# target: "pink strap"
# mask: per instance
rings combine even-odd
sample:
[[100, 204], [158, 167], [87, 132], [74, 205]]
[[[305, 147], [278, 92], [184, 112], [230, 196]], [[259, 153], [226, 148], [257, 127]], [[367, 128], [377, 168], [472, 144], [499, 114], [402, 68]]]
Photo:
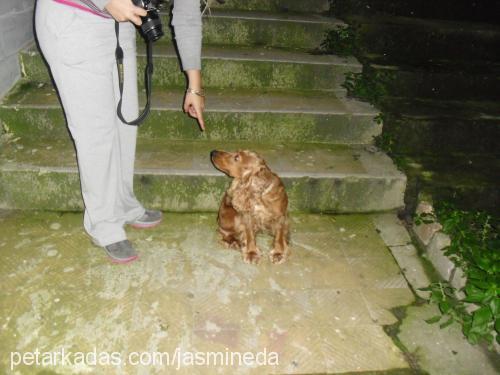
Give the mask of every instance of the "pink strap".
[[80, 4], [78, 4], [70, 0], [52, 0], [58, 3], [66, 5], [80, 9], [80, 10], [88, 12], [101, 17], [104, 18], [111, 18], [103, 14], [97, 12], [91, 9]]

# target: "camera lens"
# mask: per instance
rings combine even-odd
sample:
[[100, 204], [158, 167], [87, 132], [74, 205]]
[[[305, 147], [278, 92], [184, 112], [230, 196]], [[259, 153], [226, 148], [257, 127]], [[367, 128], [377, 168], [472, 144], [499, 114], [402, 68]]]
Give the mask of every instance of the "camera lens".
[[161, 38], [164, 34], [162, 26], [161, 20], [156, 12], [148, 12], [148, 16], [142, 18], [143, 23], [141, 27], [142, 32], [146, 40], [154, 42]]

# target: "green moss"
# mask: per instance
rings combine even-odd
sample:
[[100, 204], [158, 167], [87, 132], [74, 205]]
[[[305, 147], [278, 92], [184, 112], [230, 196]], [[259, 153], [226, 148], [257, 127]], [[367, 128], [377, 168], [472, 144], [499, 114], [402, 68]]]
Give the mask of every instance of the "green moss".
[[[273, 21], [254, 19], [237, 19], [214, 17], [206, 17], [204, 20], [204, 43], [211, 45], [223, 45], [246, 46], [256, 45], [307, 50], [311, 50], [320, 46], [324, 34], [331, 26], [327, 23], [309, 23]], [[173, 39], [170, 35], [162, 39], [162, 43], [168, 43]], [[168, 17], [164, 17], [164, 20], [168, 25], [169, 21]]]
[[220, 8], [242, 10], [259, 11], [281, 11], [304, 12], [312, 12], [310, 11], [322, 12], [327, 11], [329, 7], [328, 0], [308, 0], [307, 2], [302, 0], [228, 0], [221, 4], [214, 2], [210, 5], [214, 9]]
[[[398, 197], [400, 187], [395, 182], [372, 179], [344, 179], [334, 180], [326, 178], [319, 179], [309, 178], [292, 179], [283, 178], [290, 200], [290, 210], [296, 212], [362, 212], [394, 209], [401, 204], [388, 196], [392, 194]], [[82, 209], [79, 181], [76, 172], [56, 172], [3, 170], [0, 174], [0, 207], [11, 209], [32, 209], [73, 211]], [[149, 207], [173, 211], [214, 211], [218, 209], [220, 200], [230, 180], [223, 176], [205, 176], [144, 174], [146, 175], [136, 175], [135, 188], [138, 198]]]
[[[195, 121], [189, 118], [179, 111], [152, 111], [150, 117], [141, 127], [139, 131], [139, 138], [176, 139], [225, 140], [259, 141], [264, 143], [301, 141], [348, 144], [363, 142], [370, 142], [377, 129], [373, 124], [370, 118], [366, 116], [355, 117], [343, 115], [283, 114], [279, 113], [209, 112], [204, 114], [209, 128], [206, 132], [200, 132]], [[3, 108], [0, 114], [0, 120], [13, 135], [25, 138], [42, 139], [60, 138], [65, 139], [69, 136], [62, 110], [54, 108], [21, 109]]]
[[[179, 110], [153, 110], [150, 116], [140, 129], [139, 138], [178, 139], [223, 140], [257, 141], [262, 143], [287, 142], [306, 142], [348, 144], [370, 143], [373, 136], [379, 132], [380, 127], [374, 124], [371, 116], [342, 114], [283, 113], [277, 112], [209, 112], [205, 114], [208, 126], [205, 133], [199, 131], [195, 122]], [[66, 139], [68, 135], [64, 117], [56, 94], [47, 86], [40, 88], [35, 83], [21, 82], [5, 100], [0, 115], [0, 120], [5, 128], [15, 136], [30, 139]], [[306, 91], [300, 91], [296, 95], [304, 96], [311, 95]], [[154, 96], [161, 102], [161, 92]], [[212, 95], [217, 96], [220, 92], [215, 90]]]
[[18, 84], [16, 84], [12, 90], [2, 99], [2, 103], [17, 103], [21, 104], [26, 95], [28, 94], [37, 87], [37, 83], [32, 81], [26, 80], [21, 80]]
[[[231, 88], [235, 87], [249, 89], [261, 88], [272, 89], [315, 90], [327, 90], [340, 87], [345, 80], [345, 76], [351, 68], [343, 65], [313, 64], [290, 63], [266, 61], [236, 60], [226, 60], [222, 63], [217, 59], [207, 59], [203, 60], [204, 85], [208, 88]], [[186, 80], [179, 67], [179, 63], [177, 57], [158, 57], [154, 59], [155, 71], [153, 77], [153, 84], [155, 88], [184, 87]], [[39, 53], [30, 52], [22, 54], [27, 79], [34, 82], [49, 82], [49, 73]], [[138, 62], [138, 79], [139, 85], [143, 86], [143, 80], [145, 61], [145, 57], [139, 57]], [[247, 53], [256, 53], [254, 50]]]
[[53, 109], [49, 108], [43, 109], [26, 109], [2, 108], [0, 115], [0, 120], [13, 136], [17, 137], [36, 138], [60, 138], [68, 136], [65, 119], [61, 109]]
[[50, 79], [48, 66], [44, 62], [40, 54], [34, 50], [30, 50], [20, 53], [20, 58], [23, 69], [22, 70], [24, 80], [29, 80], [35, 82], [48, 82]]

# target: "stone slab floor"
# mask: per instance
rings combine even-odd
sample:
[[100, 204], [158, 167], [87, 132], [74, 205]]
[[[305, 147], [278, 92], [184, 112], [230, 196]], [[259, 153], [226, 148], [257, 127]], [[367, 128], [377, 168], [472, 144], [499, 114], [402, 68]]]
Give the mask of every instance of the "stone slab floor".
[[[400, 369], [405, 373], [409, 370], [403, 354], [381, 327], [398, 321], [388, 309], [414, 302], [413, 294], [374, 225], [375, 215], [337, 216], [292, 214], [292, 256], [287, 264], [275, 266], [266, 258], [257, 266], [245, 265], [236, 251], [225, 249], [218, 241], [214, 214], [166, 214], [164, 222], [157, 228], [144, 231], [130, 229], [129, 233], [141, 254], [139, 260], [129, 265], [112, 265], [101, 249], [94, 247], [81, 229], [81, 213], [4, 213], [0, 218], [0, 280], [0, 373], [29, 374], [35, 373], [150, 374], [287, 374], [363, 372]], [[131, 352], [144, 353], [142, 359], [147, 363], [152, 352], [168, 352], [172, 357], [177, 347], [178, 353], [197, 352], [260, 352], [277, 352], [279, 364], [258, 367], [233, 365], [185, 366], [178, 371], [173, 367], [148, 364], [134, 366], [127, 361]], [[20, 365], [11, 370], [11, 351], [20, 355], [37, 350], [42, 354], [60, 352], [63, 348], [68, 352], [119, 353], [121, 365], [116, 362], [94, 366], [73, 358], [75, 363], [39, 366]], [[261, 237], [261, 249], [269, 250], [269, 238]]]

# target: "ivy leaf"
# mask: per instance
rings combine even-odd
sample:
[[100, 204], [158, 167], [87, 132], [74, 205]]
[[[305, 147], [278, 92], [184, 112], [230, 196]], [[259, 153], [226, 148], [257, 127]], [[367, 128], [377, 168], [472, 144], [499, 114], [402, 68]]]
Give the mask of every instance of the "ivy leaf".
[[485, 297], [484, 292], [479, 289], [473, 285], [469, 283], [468, 282], [465, 288], [465, 292], [467, 296], [465, 299], [466, 302], [482, 302]]
[[439, 308], [442, 313], [445, 314], [449, 312], [451, 308], [451, 303], [450, 305], [449, 301], [443, 301], [439, 303]]
[[473, 321], [472, 323], [473, 329], [477, 328], [481, 328], [487, 325], [492, 320], [493, 316], [489, 307], [486, 306], [474, 311], [473, 316]]
[[483, 337], [486, 342], [487, 342], [489, 346], [493, 343], [493, 335], [490, 333], [486, 333]]
[[454, 319], [452, 318], [448, 318], [450, 319], [445, 322], [439, 325], [440, 328], [443, 329], [451, 325], [454, 321]]
[[471, 280], [482, 280], [487, 277], [487, 273], [480, 269], [476, 267], [472, 267], [468, 270], [467, 275], [468, 279]]
[[490, 308], [492, 313], [494, 317], [497, 317], [500, 313], [500, 298], [496, 297], [497, 298], [493, 298], [490, 303]]
[[479, 339], [477, 334], [473, 332], [470, 332], [467, 336], [468, 341], [473, 345], [477, 344]]
[[477, 255], [476, 256], [475, 254], [474, 259], [478, 267], [487, 272], [491, 271], [490, 270], [491, 265], [491, 261], [487, 258]]
[[[430, 318], [428, 322], [436, 323], [443, 320], [439, 327], [444, 328], [456, 321], [461, 324], [463, 333], [471, 344], [476, 344], [480, 342], [492, 343], [496, 339], [500, 343], [500, 250], [500, 217], [494, 217], [485, 213], [459, 210], [452, 205], [445, 203], [440, 203], [435, 206], [436, 219], [443, 227], [442, 231], [449, 235], [451, 239], [450, 246], [444, 249], [444, 254], [458, 266], [462, 268], [466, 277], [466, 284], [464, 290], [465, 298], [461, 298], [455, 294], [455, 290], [444, 282], [430, 284], [430, 303], [436, 304], [443, 316]], [[432, 215], [422, 215], [417, 218], [420, 223], [424, 223], [428, 220], [432, 219]], [[469, 313], [466, 308], [470, 304], [476, 305], [477, 310]]]
[[469, 336], [471, 328], [471, 321], [466, 321], [468, 322], [464, 322], [463, 327], [462, 327], [464, 335], [467, 337]]
[[479, 303], [484, 300], [485, 294], [483, 293], [479, 294], [475, 294], [469, 295], [463, 300], [464, 302], [475, 303]]
[[486, 278], [484, 278], [480, 280], [478, 279], [472, 279], [469, 281], [471, 285], [472, 285], [482, 290], [486, 290], [492, 285], [488, 282], [486, 281], [482, 281]]
[[425, 322], [429, 324], [434, 324], [440, 321], [441, 320], [441, 316], [435, 316], [429, 319], [426, 319]]

